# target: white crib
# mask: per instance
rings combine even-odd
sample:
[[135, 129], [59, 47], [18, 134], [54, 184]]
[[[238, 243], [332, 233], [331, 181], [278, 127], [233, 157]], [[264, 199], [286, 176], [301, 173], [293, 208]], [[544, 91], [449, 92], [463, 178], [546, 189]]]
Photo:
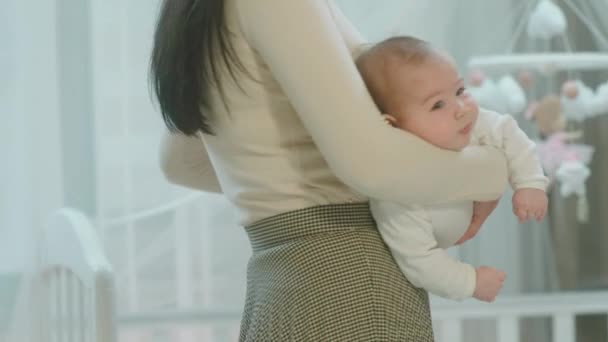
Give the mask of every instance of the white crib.
[[[502, 295], [496, 302], [489, 304], [471, 300], [460, 302], [447, 301], [436, 297], [432, 298], [433, 323], [437, 342], [461, 342], [465, 340], [465, 321], [478, 319], [496, 322], [496, 336], [491, 342], [519, 342], [522, 329], [519, 321], [525, 318], [551, 318], [553, 325], [553, 342], [575, 342], [575, 320], [578, 315], [608, 314], [608, 291], [601, 292], [561, 292], [548, 294]], [[173, 310], [154, 312], [140, 310], [136, 307], [131, 307], [118, 317], [121, 334], [130, 334], [143, 336], [152, 331], [162, 331], [173, 338], [162, 339], [158, 341], [184, 342], [197, 341], [234, 341], [235, 339], [210, 337], [217, 328], [229, 326], [235, 331], [233, 336], [237, 335], [241, 308], [212, 307], [202, 307], [191, 300], [193, 276], [190, 272], [193, 253], [188, 242], [191, 236], [184, 218], [187, 213], [187, 206], [200, 200], [200, 195], [195, 194], [161, 207], [105, 222], [108, 227], [124, 225], [133, 228], [135, 222], [144, 218], [159, 216], [164, 213], [174, 211], [171, 234], [175, 234], [176, 267], [175, 294], [177, 304]], [[128, 293], [137, 295], [137, 273], [125, 271], [125, 289], [134, 289]], [[133, 239], [126, 241], [127, 251], [134, 253], [136, 245]], [[211, 263], [212, 256], [205, 255], [205, 263]], [[128, 341], [146, 341], [145, 338], [133, 338]], [[205, 235], [203, 241], [211, 241], [212, 237]], [[202, 207], [195, 209], [196, 213], [206, 208]]]
[[[520, 342], [520, 319], [534, 317], [543, 317], [552, 318], [553, 342], [575, 342], [575, 319], [577, 315], [600, 314], [608, 314], [608, 291], [598, 291], [596, 292], [580, 292], [505, 296], [490, 304], [480, 302], [472, 300], [461, 302], [453, 302], [433, 297], [432, 304], [433, 323], [437, 342], [463, 342], [464, 320], [475, 319], [492, 320], [496, 322], [496, 342]], [[211, 325], [219, 323], [233, 322], [236, 330], [240, 316], [239, 311], [213, 310], [200, 310], [130, 314], [121, 316], [119, 320], [122, 329], [129, 330], [146, 329], [152, 327], [176, 330], [183, 329], [194, 329], [203, 325]]]
[[463, 321], [469, 319], [488, 319], [496, 321], [496, 342], [520, 342], [520, 319], [538, 317], [551, 318], [553, 342], [575, 342], [575, 318], [580, 315], [599, 314], [608, 314], [608, 291], [592, 291], [588, 292], [564, 292], [545, 294], [504, 296], [489, 304], [471, 300], [460, 303], [434, 298], [432, 302], [434, 325], [437, 336], [437, 342], [463, 342]]
[[116, 342], [116, 334], [113, 271], [104, 253], [93, 227], [84, 215], [72, 209], [62, 209], [53, 215], [43, 232], [39, 247], [40, 252], [39, 257], [40, 262], [36, 281], [35, 293], [38, 330], [38, 342]]

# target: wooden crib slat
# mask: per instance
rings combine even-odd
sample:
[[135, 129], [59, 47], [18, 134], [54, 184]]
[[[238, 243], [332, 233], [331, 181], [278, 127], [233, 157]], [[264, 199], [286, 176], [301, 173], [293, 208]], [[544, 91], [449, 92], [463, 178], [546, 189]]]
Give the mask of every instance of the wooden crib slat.
[[519, 321], [516, 316], [509, 315], [505, 315], [498, 318], [497, 325], [497, 342], [518, 342], [520, 339], [520, 332]]
[[576, 333], [574, 315], [570, 313], [560, 313], [553, 315], [553, 342], [575, 342], [575, 331]]

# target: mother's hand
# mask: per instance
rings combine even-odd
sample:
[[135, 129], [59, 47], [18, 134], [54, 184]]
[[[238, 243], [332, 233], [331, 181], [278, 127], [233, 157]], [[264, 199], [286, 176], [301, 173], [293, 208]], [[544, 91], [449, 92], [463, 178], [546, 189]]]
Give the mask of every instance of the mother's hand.
[[472, 238], [478, 233], [482, 226], [485, 221], [493, 211], [496, 207], [500, 199], [491, 201], [481, 202], [474, 202], [473, 213], [470, 224], [467, 230], [464, 234], [454, 245], [459, 245]]

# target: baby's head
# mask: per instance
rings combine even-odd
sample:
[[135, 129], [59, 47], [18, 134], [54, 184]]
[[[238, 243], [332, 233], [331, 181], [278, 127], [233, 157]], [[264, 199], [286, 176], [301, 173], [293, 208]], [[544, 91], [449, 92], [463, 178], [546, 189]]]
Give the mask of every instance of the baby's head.
[[471, 133], [478, 115], [478, 107], [472, 97], [467, 93], [462, 80], [451, 58], [424, 41], [413, 37], [392, 37], [375, 45], [363, 53], [357, 60], [357, 66], [376, 104], [392, 125], [408, 131], [441, 148], [453, 150], [462, 150], [470, 141]]

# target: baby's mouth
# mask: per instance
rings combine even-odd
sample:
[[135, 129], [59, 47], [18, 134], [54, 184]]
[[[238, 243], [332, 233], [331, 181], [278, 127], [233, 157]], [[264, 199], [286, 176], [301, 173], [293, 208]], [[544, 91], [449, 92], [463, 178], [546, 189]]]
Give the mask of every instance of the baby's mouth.
[[459, 133], [467, 135], [465, 134], [467, 134], [471, 131], [473, 124], [474, 123], [469, 123], [469, 124], [464, 127], [464, 128], [459, 131]]

